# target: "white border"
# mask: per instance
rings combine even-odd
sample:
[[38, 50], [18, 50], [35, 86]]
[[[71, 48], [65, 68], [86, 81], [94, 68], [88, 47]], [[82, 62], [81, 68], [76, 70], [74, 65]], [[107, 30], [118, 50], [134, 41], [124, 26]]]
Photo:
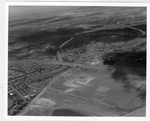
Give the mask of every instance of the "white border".
[[[95, 2], [107, 3], [105, 2], [110, 3], [138, 3], [147, 2], [148, 4], [149, 0], [141, 0], [143, 1], [139, 0], [56, 0], [58, 1], [54, 0], [42, 0], [42, 2], [92, 2], [90, 1]], [[6, 2], [41, 2], [41, 0], [33, 0], [31, 1], [27, 0], [21, 1], [23, 0], [3, 0]]]
[[6, 2], [6, 6], [11, 5], [20, 5], [27, 6], [25, 5], [32, 6], [135, 6], [135, 7], [139, 6], [143, 7], [148, 5], [146, 4], [150, 4], [148, 3], [143, 3], [145, 2], [137, 3], [131, 3], [133, 2], [129, 3], [115, 3], [111, 2], [107, 3], [95, 2], [97, 1], [93, 2], [69, 2], [65, 1], [63, 2]]
[[[149, 121], [150, 119], [150, 106], [148, 102], [150, 101], [150, 93], [149, 95], [150, 88], [148, 87], [149, 83], [148, 81], [147, 82], [147, 96], [146, 117], [95, 117], [73, 117], [57, 117], [51, 116], [53, 117], [41, 116], [8, 116], [7, 113], [7, 91], [8, 67], [8, 7], [11, 5], [17, 5], [17, 6], [21, 5], [26, 6], [24, 5], [31, 6], [120, 6], [124, 7], [122, 6], [143, 7], [147, 7], [147, 33], [149, 32], [149, 27], [150, 27], [148, 22], [150, 21], [150, 3], [109, 3], [91, 2], [53, 2], [6, 2], [5, 5], [5, 55], [5, 61], [4, 65], [5, 69], [5, 78], [4, 85], [5, 83], [4, 92], [4, 120], [23, 120], [21, 121], [28, 120], [35, 120], [36, 118], [36, 121], [43, 120], [59, 121], [58, 120], [64, 121], [77, 120], [84, 120], [88, 121], [95, 120], [100, 120], [104, 121], [108, 120], [112, 121], [121, 120], [125, 121], [123, 120], [133, 121], [131, 120], [142, 121], [140, 120]], [[147, 63], [147, 81], [148, 79], [149, 81], [150, 78], [148, 74], [149, 72], [149, 64]], [[149, 48], [147, 50], [147, 56], [148, 60], [146, 61], [149, 62], [150, 62], [149, 57], [150, 57]], [[147, 47], [149, 47], [149, 38], [148, 33], [147, 36]]]

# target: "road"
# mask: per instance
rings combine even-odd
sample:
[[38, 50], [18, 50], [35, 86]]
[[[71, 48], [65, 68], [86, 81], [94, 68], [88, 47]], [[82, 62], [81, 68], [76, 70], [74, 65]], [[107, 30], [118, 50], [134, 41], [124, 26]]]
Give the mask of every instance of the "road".
[[[58, 79], [59, 76], [57, 76], [57, 74], [55, 75], [56, 77], [51, 80], [50, 80], [46, 87], [42, 89], [41, 92], [39, 92], [39, 94], [33, 100], [31, 100], [31, 102], [28, 103], [28, 105], [23, 109], [19, 112], [19, 114], [16, 115], [24, 115], [30, 109], [30, 105], [33, 104], [37, 99], [40, 98], [41, 95], [46, 91], [49, 85], [52, 85], [54, 81]], [[59, 75], [59, 74], [58, 75]]]
[[21, 111], [18, 115], [21, 115], [19, 116], [24, 115], [28, 112], [29, 108], [30, 110], [30, 105], [32, 105], [35, 101], [39, 99], [42, 94], [47, 90], [52, 91], [56, 93], [58, 93], [70, 96], [76, 98], [77, 98], [83, 101], [91, 102], [98, 106], [107, 107], [105, 108], [109, 107], [107, 108], [114, 110], [118, 112], [122, 112], [123, 114], [126, 113], [124, 110], [118, 109], [115, 107], [111, 105], [100, 102], [99, 102], [92, 100], [87, 99], [83, 97], [79, 97], [79, 96], [67, 93], [57, 90], [51, 88], [51, 86], [55, 81], [59, 79], [59, 75], [57, 76], [52, 80], [47, 85], [34, 99]]
[[116, 24], [120, 26], [129, 28], [135, 30], [139, 31], [143, 36], [144, 34], [145, 36], [146, 32], [140, 29], [130, 26], [129, 26], [122, 24], [121, 24], [118, 20]]
[[28, 104], [25, 108], [24, 106], [24, 110], [23, 108], [19, 113], [19, 114], [16, 115], [20, 115], [20, 116], [25, 114], [30, 108], [30, 105], [35, 101], [42, 95], [45, 90], [47, 90], [47, 87], [45, 87], [33, 100], [29, 103]]
[[[106, 65], [98, 65], [100, 66], [95, 65], [81, 64], [73, 62], [66, 62], [58, 61], [54, 60], [56, 61], [52, 60], [25, 60], [22, 62], [29, 63], [36, 63], [48, 65], [50, 64], [51, 65], [52, 64], [57, 65], [61, 65], [73, 67], [78, 66], [82, 68], [83, 69], [92, 69], [96, 71], [99, 71], [103, 69], [101, 68], [105, 68], [108, 66]], [[122, 68], [126, 68], [125, 67], [119, 66], [117, 67]], [[139, 67], [135, 68], [138, 69], [142, 69]], [[108, 67], [114, 67], [114, 66], [108, 65], [110, 66]], [[15, 62], [16, 64], [16, 61]], [[116, 66], [115, 66], [116, 67], [118, 66]]]
[[68, 40], [59, 46], [58, 48], [62, 48], [64, 46], [72, 40], [73, 40], [73, 36], [72, 38]]
[[14, 91], [17, 93], [20, 98], [24, 100], [23, 95], [17, 90], [12, 86], [10, 84], [9, 87], [11, 87], [13, 90]]
[[46, 89], [52, 91], [66, 95], [70, 95], [69, 96], [73, 97], [86, 101], [95, 103], [99, 103], [100, 104], [108, 107], [115, 108], [115, 106], [104, 103], [95, 101], [94, 100], [90, 100], [83, 97], [78, 96], [70, 93], [68, 93], [54, 89], [50, 88]]
[[69, 95], [67, 96], [71, 97], [81, 100], [79, 101], [83, 101], [93, 103], [93, 104], [107, 109], [107, 108], [111, 110], [117, 111], [118, 112], [122, 112], [120, 113], [124, 114], [128, 113], [124, 110], [116, 107], [112, 105], [107, 104], [101, 101], [97, 101], [90, 99], [86, 99], [85, 97], [81, 97], [70, 93], [68, 93], [54, 89], [50, 88], [47, 88], [47, 90], [54, 92], [57, 94], [57, 93], [65, 95]]
[[58, 50], [60, 49], [68, 43], [73, 39], [73, 37], [71, 38], [59, 46], [57, 52], [57, 56], [59, 61], [63, 62], [63, 57], [62, 59], [61, 51]]

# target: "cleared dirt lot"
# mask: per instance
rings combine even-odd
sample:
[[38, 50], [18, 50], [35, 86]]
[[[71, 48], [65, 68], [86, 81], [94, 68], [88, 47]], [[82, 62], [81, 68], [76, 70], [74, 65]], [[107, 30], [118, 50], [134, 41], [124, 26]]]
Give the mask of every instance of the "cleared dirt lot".
[[[68, 71], [62, 74], [49, 88], [50, 89], [51, 89], [65, 93], [69, 95], [72, 95], [85, 100], [94, 101], [94, 102], [99, 104], [100, 103], [108, 105], [115, 108], [119, 108], [128, 111], [138, 107], [142, 105], [143, 103], [139, 98], [137, 92], [136, 93], [136, 89], [132, 88], [130, 89], [126, 89], [125, 86], [127, 85], [126, 83], [118, 82], [109, 75], [108, 74], [108, 73], [112, 73], [114, 71], [102, 71], [99, 73], [89, 73], [83, 72], [80, 70], [75, 70], [77, 69], [69, 71]], [[81, 78], [85, 77], [86, 76], [88, 77], [84, 79], [86, 80], [87, 78], [87, 82], [85, 83], [81, 82]], [[133, 76], [129, 76], [129, 80], [132, 80], [132, 78], [137, 78], [135, 77], [132, 75]], [[90, 82], [88, 79], [90, 79], [91, 78]]]
[[[113, 108], [98, 104], [94, 103], [91, 101], [82, 100], [82, 99], [67, 95], [64, 93], [57, 91], [49, 89], [48, 88], [39, 98], [39, 99], [32, 104], [31, 105], [28, 111], [25, 115], [41, 115], [45, 116], [48, 115], [52, 115], [53, 110], [58, 109], [70, 109], [85, 115], [90, 116], [114, 116], [121, 115], [121, 114], [126, 112], [119, 110]], [[52, 107], [48, 105], [45, 107], [46, 106], [37, 107], [39, 108], [32, 106], [34, 105], [42, 99], [40, 98], [43, 98], [47, 100], [49, 99], [55, 102], [57, 104], [52, 106], [54, 107]]]

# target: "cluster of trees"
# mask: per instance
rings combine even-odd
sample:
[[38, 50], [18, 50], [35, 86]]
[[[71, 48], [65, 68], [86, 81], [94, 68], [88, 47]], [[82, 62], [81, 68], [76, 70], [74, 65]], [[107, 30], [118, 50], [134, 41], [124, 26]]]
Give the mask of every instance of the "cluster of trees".
[[117, 65], [121, 66], [121, 65], [123, 66], [126, 62], [126, 65], [134, 66], [138, 66], [136, 65], [146, 67], [146, 51], [137, 52], [133, 51], [135, 52], [131, 52], [115, 53], [110, 53], [103, 56], [103, 61], [104, 59], [103, 63], [105, 64], [112, 65]]

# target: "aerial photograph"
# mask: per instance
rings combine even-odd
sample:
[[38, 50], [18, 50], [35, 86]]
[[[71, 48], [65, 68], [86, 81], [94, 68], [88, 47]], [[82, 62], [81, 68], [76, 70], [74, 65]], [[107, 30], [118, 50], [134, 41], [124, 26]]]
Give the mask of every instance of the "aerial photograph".
[[8, 22], [8, 93], [7, 112], [8, 116], [78, 116], [83, 117], [87, 116], [102, 117], [136, 117], [146, 117], [146, 47], [147, 7], [123, 6], [49, 6], [9, 5]]

